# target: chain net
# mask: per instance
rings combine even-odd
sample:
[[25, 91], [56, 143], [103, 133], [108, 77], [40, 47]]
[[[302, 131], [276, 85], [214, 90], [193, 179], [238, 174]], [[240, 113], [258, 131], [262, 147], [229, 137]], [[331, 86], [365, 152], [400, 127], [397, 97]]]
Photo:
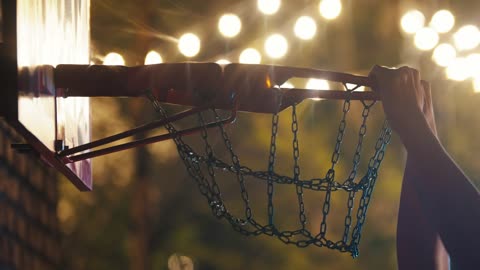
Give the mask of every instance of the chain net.
[[[275, 237], [287, 244], [293, 244], [301, 248], [313, 245], [350, 253], [354, 258], [358, 256], [361, 233], [374, 187], [377, 179], [378, 171], [384, 157], [386, 147], [391, 137], [391, 130], [385, 119], [375, 144], [373, 154], [370, 158], [364, 175], [357, 176], [361, 157], [362, 148], [367, 130], [367, 118], [375, 102], [368, 103], [361, 101], [363, 107], [361, 123], [358, 133], [358, 139], [353, 157], [352, 168], [346, 180], [340, 181], [335, 178], [335, 170], [341, 156], [341, 148], [347, 125], [347, 116], [352, 102], [349, 94], [343, 103], [341, 120], [338, 129], [334, 150], [331, 157], [331, 165], [324, 177], [308, 179], [300, 178], [299, 151], [297, 103], [292, 106], [291, 123], [293, 158], [293, 175], [281, 175], [276, 172], [275, 168], [277, 149], [277, 135], [279, 128], [279, 113], [272, 114], [272, 120], [271, 135], [267, 170], [261, 171], [242, 165], [233, 148], [230, 138], [222, 124], [218, 124], [216, 128], [221, 135], [225, 147], [229, 155], [228, 161], [217, 157], [209, 140], [209, 130], [205, 129], [206, 121], [203, 113], [198, 113], [198, 122], [203, 128], [200, 135], [204, 145], [203, 153], [196, 151], [184, 141], [182, 137], [176, 134], [177, 130], [172, 124], [168, 124], [164, 127], [172, 134], [180, 157], [182, 159], [188, 173], [196, 182], [202, 195], [206, 198], [209, 206], [214, 216], [220, 219], [224, 219], [230, 223], [234, 230], [246, 236], [266, 235]], [[274, 202], [275, 188], [279, 185], [288, 185], [294, 187], [296, 198], [298, 202], [298, 228], [291, 230], [281, 230], [274, 221]], [[327, 238], [327, 218], [330, 212], [332, 192], [343, 191], [348, 194], [346, 215], [344, 219], [344, 227], [341, 239], [335, 241]], [[238, 184], [243, 205], [243, 215], [239, 216], [232, 213], [225, 202], [218, 181], [217, 172], [229, 172]], [[254, 216], [250, 200], [246, 182], [247, 177], [265, 182], [267, 193], [267, 218], [264, 224]], [[307, 226], [307, 213], [305, 209], [304, 194], [306, 190], [324, 193], [324, 199], [321, 207], [321, 221], [318, 233], [313, 233]], [[168, 118], [167, 112], [150, 92], [146, 95], [151, 101], [156, 111], [163, 118]], [[216, 120], [220, 123], [220, 117], [216, 109], [212, 108], [211, 113]], [[346, 91], [351, 93], [360, 86], [351, 88], [344, 84]], [[353, 205], [358, 202], [357, 206]]]

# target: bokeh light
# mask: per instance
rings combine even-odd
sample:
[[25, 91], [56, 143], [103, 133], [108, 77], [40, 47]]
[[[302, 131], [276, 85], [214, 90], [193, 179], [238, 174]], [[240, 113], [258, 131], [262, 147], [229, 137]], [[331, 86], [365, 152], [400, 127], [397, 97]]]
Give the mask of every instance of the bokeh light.
[[153, 50], [152, 50], [148, 52], [145, 58], [145, 60], [144, 64], [147, 65], [155, 64], [159, 64], [163, 62], [163, 60], [160, 54], [157, 52]]
[[237, 15], [233, 14], [224, 14], [219, 20], [218, 24], [218, 28], [221, 34], [227, 38], [231, 38], [236, 36], [240, 33], [242, 25], [240, 18]]
[[470, 71], [468, 67], [468, 62], [466, 58], [462, 57], [457, 57], [446, 69], [446, 74], [447, 78], [452, 80], [459, 81], [463, 81], [467, 79], [470, 75]]
[[429, 25], [439, 33], [446, 33], [450, 31], [453, 27], [455, 23], [455, 18], [452, 13], [448, 10], [438, 10], [433, 16]]
[[[330, 88], [328, 81], [322, 79], [318, 79], [312, 78], [308, 80], [306, 85], [305, 87], [306, 89], [315, 90], [329, 90]], [[322, 100], [322, 98], [312, 98], [312, 100], [319, 101], [317, 100]]]
[[293, 84], [287, 81], [288, 82], [283, 83], [280, 87], [280, 88], [291, 89], [295, 88]]
[[424, 27], [425, 23], [425, 17], [422, 12], [421, 12], [417, 10], [410, 10], [403, 15], [401, 19], [401, 27], [404, 32], [410, 34], [416, 33], [416, 32]]
[[259, 64], [261, 61], [261, 54], [255, 49], [251, 48], [247, 48], [240, 54], [239, 61], [240, 63], [249, 64]]
[[466, 58], [467, 63], [469, 72], [471, 77], [474, 78], [480, 77], [480, 53], [473, 53], [469, 55]]
[[308, 80], [306, 85], [306, 89], [317, 90], [328, 90], [330, 89], [329, 84], [327, 80], [311, 78], [311, 79]]
[[342, 4], [340, 0], [322, 0], [319, 5], [319, 11], [322, 17], [328, 20], [332, 20], [336, 18], [340, 15], [342, 8]]
[[257, 2], [257, 6], [259, 10], [263, 13], [267, 15], [271, 15], [276, 13], [279, 9], [281, 5], [281, 1], [279, 0], [258, 0]]
[[454, 34], [454, 39], [455, 45], [458, 50], [468, 50], [473, 49], [479, 45], [480, 41], [480, 32], [478, 28], [476, 26], [472, 25], [466, 25], [462, 27]]
[[456, 57], [456, 52], [455, 48], [451, 45], [447, 43], [443, 43], [439, 45], [438, 45], [435, 49], [432, 56], [433, 61], [438, 65], [443, 67], [447, 67]]
[[185, 56], [187, 57], [191, 57], [195, 56], [199, 53], [201, 45], [200, 40], [195, 34], [189, 33], [185, 33], [187, 34], [182, 35], [179, 40], [178, 43], [178, 48], [181, 53]]
[[114, 52], [111, 52], [107, 54], [104, 59], [103, 62], [104, 65], [125, 65], [125, 62], [123, 57], [119, 54]]
[[473, 88], [475, 93], [480, 93], [480, 77], [475, 77], [472, 82], [473, 84]]
[[[359, 86], [357, 87], [357, 85], [356, 84], [346, 83], [347, 90], [348, 89], [355, 89], [354, 91], [358, 92], [362, 92], [365, 91], [365, 87], [363, 86]], [[356, 87], [358, 88], [354, 88]]]
[[308, 40], [312, 39], [315, 35], [316, 33], [317, 27], [316, 23], [314, 19], [308, 16], [302, 16], [297, 19], [297, 20], [294, 27], [294, 32], [297, 37], [303, 40]]
[[272, 58], [277, 59], [283, 57], [287, 53], [288, 49], [288, 42], [285, 37], [279, 34], [273, 34], [267, 38], [264, 45], [265, 52]]
[[425, 51], [433, 49], [438, 43], [439, 41], [439, 36], [437, 32], [433, 29], [429, 27], [424, 27], [416, 32], [414, 39], [414, 43], [417, 48]]
[[222, 65], [226, 65], [231, 63], [229, 60], [225, 59], [220, 59], [216, 61], [216, 63]]

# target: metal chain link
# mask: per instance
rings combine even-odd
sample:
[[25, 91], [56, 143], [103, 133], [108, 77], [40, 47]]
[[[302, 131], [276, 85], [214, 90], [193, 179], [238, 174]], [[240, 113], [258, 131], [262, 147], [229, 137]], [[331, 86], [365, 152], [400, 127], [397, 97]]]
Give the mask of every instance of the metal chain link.
[[[341, 147], [347, 126], [346, 117], [350, 109], [350, 97], [344, 101], [342, 110], [343, 114], [339, 126], [334, 150], [331, 159], [332, 165], [324, 178], [301, 179], [299, 161], [300, 155], [298, 135], [299, 126], [296, 109], [296, 104], [292, 106], [292, 117], [291, 130], [293, 134], [293, 176], [278, 175], [275, 171], [275, 161], [277, 148], [276, 143], [279, 121], [279, 113], [273, 114], [272, 121], [270, 148], [267, 171], [256, 171], [246, 166], [242, 166], [238, 157], [235, 153], [229, 137], [223, 126], [218, 124], [218, 129], [230, 156], [230, 162], [226, 162], [216, 157], [209, 140], [205, 120], [201, 112], [198, 116], [198, 123], [202, 126], [201, 137], [204, 143], [204, 155], [196, 152], [177, 135], [177, 131], [171, 123], [164, 125], [168, 132], [172, 134], [180, 156], [184, 163], [189, 174], [196, 182], [202, 195], [206, 198], [214, 215], [219, 218], [225, 218], [232, 226], [235, 231], [247, 236], [251, 235], [255, 236], [263, 234], [276, 237], [281, 241], [287, 244], [293, 244], [300, 248], [314, 245], [351, 253], [353, 257], [358, 256], [358, 247], [361, 236], [361, 230], [363, 226], [380, 165], [384, 157], [386, 146], [389, 142], [391, 137], [391, 131], [386, 120], [375, 145], [375, 153], [369, 160], [367, 172], [358, 183], [354, 181], [358, 170], [364, 138], [367, 130], [366, 122], [373, 104], [363, 104], [362, 121], [358, 134], [358, 140], [353, 159], [353, 167], [347, 179], [342, 182], [335, 180], [335, 166], [339, 161], [341, 153]], [[296, 193], [299, 206], [299, 213], [300, 229], [279, 231], [275, 226], [273, 197], [275, 184], [286, 185], [295, 185]], [[215, 170], [222, 170], [235, 174], [240, 188], [241, 196], [245, 209], [245, 218], [238, 218], [228, 211], [216, 180]], [[334, 242], [326, 238], [327, 228], [327, 217], [329, 213], [332, 193], [338, 190], [348, 191], [347, 214], [344, 221], [344, 231], [341, 240]], [[245, 180], [246, 175], [255, 179], [267, 181], [267, 224], [263, 225], [254, 218], [250, 204], [250, 200]], [[304, 189], [326, 192], [322, 210], [323, 217], [318, 235], [313, 235], [306, 227], [307, 219], [303, 195]], [[155, 97], [148, 91], [147, 96], [152, 102], [155, 109], [165, 120], [168, 116], [166, 112]], [[356, 222], [349, 242], [350, 231], [353, 221], [354, 198], [357, 192], [362, 192], [356, 216]], [[212, 113], [217, 122], [221, 119], [215, 109], [211, 109]], [[202, 172], [201, 164], [206, 166], [208, 177]], [[350, 93], [359, 87], [348, 89], [344, 83], [346, 90]]]
[[300, 175], [299, 156], [300, 154], [298, 138], [298, 121], [296, 111], [296, 103], [292, 107], [292, 120], [291, 129], [293, 134], [293, 138], [292, 147], [293, 145], [294, 174], [293, 178], [296, 186], [296, 190], [297, 198], [299, 205], [299, 219], [302, 229], [305, 230], [305, 226], [307, 221], [305, 213], [305, 205], [303, 199], [303, 190], [302, 186], [298, 184], [298, 182]]
[[273, 182], [274, 184], [272, 177], [274, 173], [275, 160], [276, 156], [276, 139], [278, 131], [278, 126], [279, 116], [276, 112], [272, 117], [271, 141], [269, 154], [268, 169], [267, 191], [268, 201], [267, 211], [268, 213], [268, 225], [273, 227], [273, 218], [274, 214], [273, 197], [274, 187]]

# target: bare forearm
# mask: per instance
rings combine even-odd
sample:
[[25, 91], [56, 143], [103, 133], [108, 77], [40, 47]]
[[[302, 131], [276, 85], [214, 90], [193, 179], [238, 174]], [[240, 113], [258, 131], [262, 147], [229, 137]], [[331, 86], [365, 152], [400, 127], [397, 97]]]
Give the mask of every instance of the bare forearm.
[[475, 253], [477, 244], [480, 239], [479, 233], [480, 229], [480, 195], [478, 191], [448, 155], [430, 129], [424, 118], [412, 118], [410, 130], [417, 131], [407, 136], [401, 136], [408, 152], [408, 159], [418, 167], [420, 178], [413, 183], [418, 194], [424, 213], [438, 229], [444, 243], [451, 256], [465, 263], [479, 263], [480, 259]]
[[429, 269], [436, 270], [449, 270], [448, 255], [444, 247], [436, 228], [429, 222], [425, 215], [419, 200], [417, 191], [414, 185], [414, 181], [419, 181], [420, 176], [414, 162], [407, 160], [402, 188], [397, 228], [397, 246], [398, 270], [425, 270]]

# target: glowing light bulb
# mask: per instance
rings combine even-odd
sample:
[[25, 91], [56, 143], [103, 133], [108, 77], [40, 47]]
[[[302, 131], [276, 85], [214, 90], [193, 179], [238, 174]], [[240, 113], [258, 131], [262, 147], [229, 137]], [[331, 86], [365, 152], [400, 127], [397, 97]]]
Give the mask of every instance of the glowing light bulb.
[[185, 33], [187, 34], [182, 35], [179, 40], [178, 43], [178, 48], [181, 53], [185, 56], [187, 57], [191, 57], [195, 56], [199, 53], [201, 45], [200, 44], [200, 40], [195, 34], [189, 33]]
[[237, 15], [233, 14], [224, 14], [219, 20], [218, 24], [218, 28], [221, 34], [227, 38], [231, 38], [236, 36], [240, 33], [242, 25], [240, 18]]
[[285, 37], [279, 34], [274, 34], [270, 36], [269, 36], [266, 41], [264, 47], [265, 50], [267, 54], [268, 55], [272, 58], [277, 59], [283, 57], [287, 53], [288, 49], [288, 43]]
[[460, 58], [456, 58], [446, 69], [446, 72], [447, 78], [452, 80], [459, 81], [463, 81], [467, 79], [470, 75], [471, 74], [468, 68], [468, 64], [467, 59], [463, 57], [458, 57]]
[[401, 27], [404, 32], [410, 34], [412, 34], [423, 28], [425, 24], [425, 17], [422, 12], [421, 12], [417, 10], [410, 10], [403, 15], [401, 19]]
[[219, 59], [221, 60], [217, 60], [216, 63], [222, 65], [226, 65], [231, 63], [229, 60], [225, 59]]
[[469, 75], [473, 78], [475, 78], [480, 77], [480, 54], [478, 53], [472, 53], [466, 57], [467, 67], [468, 65], [467, 69], [471, 72], [470, 73]]
[[281, 5], [281, 1], [279, 0], [258, 0], [257, 2], [257, 6], [259, 10], [263, 13], [267, 15], [271, 15], [276, 13], [279, 9]]
[[473, 49], [479, 45], [480, 41], [480, 32], [478, 28], [476, 26], [472, 25], [466, 25], [462, 27], [454, 34], [454, 41], [455, 45], [458, 50], [468, 50]]
[[443, 67], [447, 67], [456, 57], [456, 52], [455, 48], [451, 45], [446, 43], [442, 43], [436, 47], [433, 53], [432, 58], [436, 64]]
[[104, 65], [125, 65], [125, 62], [123, 57], [119, 54], [114, 52], [111, 52], [107, 54], [104, 59], [103, 62]]
[[336, 18], [340, 15], [342, 8], [342, 4], [340, 0], [322, 0], [319, 5], [319, 10], [322, 17], [328, 20], [332, 20]]
[[480, 77], [475, 77], [473, 80], [473, 88], [475, 93], [480, 93]]
[[160, 54], [153, 50], [148, 52], [145, 58], [145, 60], [144, 64], [147, 65], [155, 64], [159, 64], [163, 62], [163, 60]]
[[330, 89], [328, 81], [321, 79], [317, 79], [311, 78], [313, 79], [309, 79], [306, 85], [306, 89], [317, 90], [328, 90]]
[[452, 13], [448, 10], [438, 10], [433, 16], [429, 25], [439, 33], [446, 33], [450, 31], [453, 27], [455, 23], [455, 18]]
[[[306, 89], [317, 90], [330, 90], [330, 87], [328, 81], [321, 79], [316, 79], [312, 78], [308, 80], [306, 85], [305, 87]], [[319, 100], [323, 100], [320, 98], [312, 98], [312, 100], [318, 101]]]
[[439, 36], [437, 32], [431, 28], [427, 27], [424, 27], [416, 32], [414, 39], [414, 43], [417, 48], [424, 51], [430, 50], [434, 48], [438, 43], [439, 39]]
[[247, 48], [249, 49], [245, 49], [240, 55], [239, 60], [240, 63], [249, 64], [259, 64], [261, 61], [261, 56], [259, 52], [255, 49], [251, 48]]
[[297, 20], [294, 27], [294, 32], [297, 37], [303, 40], [308, 40], [312, 39], [315, 35], [316, 33], [317, 27], [316, 23], [314, 19], [308, 16], [302, 16], [297, 19]]

